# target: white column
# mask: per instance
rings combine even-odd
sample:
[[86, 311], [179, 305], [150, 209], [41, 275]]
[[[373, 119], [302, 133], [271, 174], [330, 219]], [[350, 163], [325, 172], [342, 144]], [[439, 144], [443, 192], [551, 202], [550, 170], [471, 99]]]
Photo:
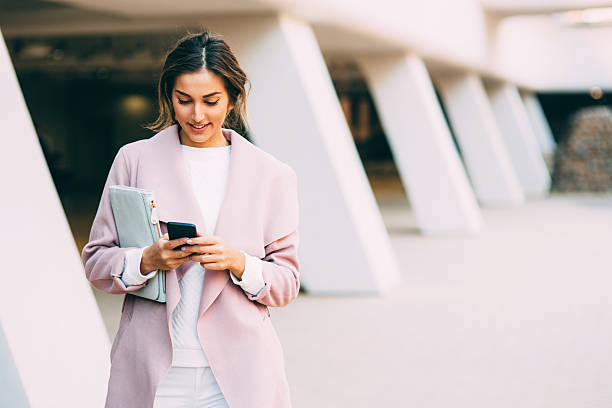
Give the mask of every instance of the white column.
[[317, 42], [311, 29], [307, 24], [286, 16], [251, 17], [217, 22], [236, 53], [253, 85], [248, 101], [248, 115], [253, 129], [252, 136], [257, 145], [289, 164], [296, 170], [299, 182], [302, 283], [310, 293], [373, 293], [383, 291], [394, 285], [399, 280], [399, 269], [382, 217], [369, 184]]
[[461, 150], [463, 159], [471, 179], [477, 198], [481, 204], [487, 206], [510, 205], [521, 204], [525, 199], [519, 182], [513, 167], [482, 82], [479, 77], [473, 74], [441, 77], [436, 79], [449, 119]]
[[547, 194], [549, 189], [551, 180], [544, 160], [540, 152], [535, 135], [528, 117], [527, 113], [516, 86], [509, 84], [493, 85], [487, 90], [495, 114], [515, 169], [524, 192], [529, 197], [541, 196]]
[[536, 136], [541, 152], [545, 155], [549, 155], [553, 154], [556, 148], [556, 144], [548, 122], [539, 101], [533, 92], [521, 92], [521, 96]]
[[427, 234], [472, 233], [479, 231], [483, 226], [483, 220], [470, 185], [454, 145], [428, 73], [422, 60], [416, 56], [376, 56], [359, 56], [358, 62], [366, 77], [397, 165], [404, 186], [408, 193], [411, 204], [421, 230]]
[[0, 127], [3, 133], [0, 142], [0, 211], [3, 215], [0, 243], [2, 250], [2, 294], [0, 298], [0, 322], [30, 405], [34, 407], [99, 407], [104, 405], [109, 369], [109, 339], [92, 292], [84, 274], [79, 255], [49, 172], [2, 36], [0, 35]]
[[21, 379], [15, 365], [11, 350], [8, 346], [4, 333], [0, 324], [0, 407], [23, 408], [30, 408], [28, 400], [22, 385]]

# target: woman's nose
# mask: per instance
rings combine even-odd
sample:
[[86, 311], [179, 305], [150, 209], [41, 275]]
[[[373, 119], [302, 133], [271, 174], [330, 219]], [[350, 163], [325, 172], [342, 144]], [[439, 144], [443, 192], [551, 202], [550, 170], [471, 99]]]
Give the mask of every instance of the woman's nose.
[[194, 104], [193, 121], [199, 123], [203, 121], [205, 117], [205, 107], [201, 104]]

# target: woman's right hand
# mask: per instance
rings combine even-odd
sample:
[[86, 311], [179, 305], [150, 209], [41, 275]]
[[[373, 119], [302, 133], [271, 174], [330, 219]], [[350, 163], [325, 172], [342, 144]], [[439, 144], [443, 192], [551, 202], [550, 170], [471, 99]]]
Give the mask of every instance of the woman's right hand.
[[174, 249], [185, 244], [188, 238], [181, 238], [174, 240], [169, 240], [168, 234], [164, 234], [156, 243], [148, 247], [144, 248], [139, 269], [144, 276], [156, 270], [171, 270], [190, 260], [190, 253]]

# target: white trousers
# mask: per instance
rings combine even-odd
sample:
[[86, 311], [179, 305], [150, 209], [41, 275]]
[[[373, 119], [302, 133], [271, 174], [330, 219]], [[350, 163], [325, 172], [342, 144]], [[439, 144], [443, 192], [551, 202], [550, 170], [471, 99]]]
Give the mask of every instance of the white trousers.
[[167, 374], [158, 387], [154, 402], [154, 408], [229, 408], [229, 407], [211, 370], [210, 367], [171, 367]]

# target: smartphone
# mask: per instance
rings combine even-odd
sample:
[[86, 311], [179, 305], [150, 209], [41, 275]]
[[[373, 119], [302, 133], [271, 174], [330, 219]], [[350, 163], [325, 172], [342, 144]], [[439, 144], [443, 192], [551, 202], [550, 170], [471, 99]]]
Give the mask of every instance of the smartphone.
[[[186, 237], [189, 238], [197, 238], [197, 233], [196, 226], [190, 223], [172, 222], [167, 222], [167, 228], [170, 240], [173, 240]], [[175, 248], [175, 250], [179, 250], [184, 246], [180, 246]]]

